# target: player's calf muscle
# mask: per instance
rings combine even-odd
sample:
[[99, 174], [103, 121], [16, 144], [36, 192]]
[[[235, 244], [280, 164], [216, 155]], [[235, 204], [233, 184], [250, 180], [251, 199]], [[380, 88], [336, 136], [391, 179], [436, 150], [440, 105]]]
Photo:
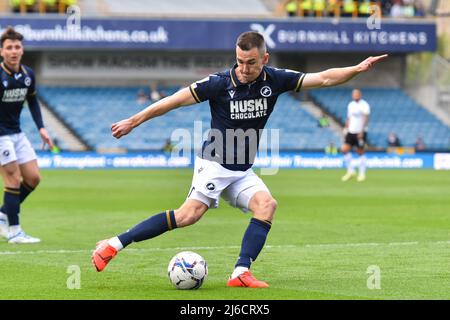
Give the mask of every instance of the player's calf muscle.
[[175, 210], [175, 217], [177, 225], [179, 228], [191, 225], [195, 223], [201, 218], [201, 214], [195, 214], [194, 212], [190, 212], [180, 211]]
[[202, 206], [190, 206], [184, 205], [179, 208], [180, 209], [175, 210], [175, 217], [177, 225], [179, 228], [191, 225], [197, 222], [203, 215], [206, 211], [207, 209], [206, 205]]

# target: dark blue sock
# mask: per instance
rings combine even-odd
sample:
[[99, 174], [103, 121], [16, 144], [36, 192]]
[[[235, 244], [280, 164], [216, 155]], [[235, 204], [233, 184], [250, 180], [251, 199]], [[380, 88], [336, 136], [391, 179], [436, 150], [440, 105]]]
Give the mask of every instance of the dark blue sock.
[[[20, 203], [22, 203], [33, 190], [35, 189], [24, 182], [22, 182], [20, 186]], [[1, 212], [5, 213], [5, 205], [3, 205], [0, 209]]]
[[133, 242], [137, 242], [149, 239], [157, 236], [167, 231], [177, 228], [176, 222], [173, 210], [167, 211], [155, 215], [143, 221], [124, 233], [120, 234], [118, 237], [124, 247], [127, 246]]
[[2, 211], [3, 212], [8, 216], [8, 221], [10, 226], [20, 225], [19, 224], [20, 199], [20, 189], [12, 188], [5, 187], [4, 194], [4, 203]]
[[256, 260], [256, 259], [263, 247], [271, 227], [271, 223], [267, 221], [257, 220], [259, 219], [252, 218], [242, 240], [241, 250], [236, 265], [236, 267], [240, 266], [250, 268], [251, 263]]
[[23, 181], [22, 182], [20, 186], [20, 203], [21, 203], [27, 198], [30, 193], [34, 191], [34, 188], [30, 186]]

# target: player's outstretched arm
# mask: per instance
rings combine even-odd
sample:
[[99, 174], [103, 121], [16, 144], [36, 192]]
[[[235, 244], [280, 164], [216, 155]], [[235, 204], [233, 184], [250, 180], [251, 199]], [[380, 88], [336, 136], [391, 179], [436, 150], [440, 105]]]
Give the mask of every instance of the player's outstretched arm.
[[377, 63], [387, 58], [389, 56], [386, 54], [378, 56], [370, 57], [363, 61], [359, 64], [351, 67], [335, 68], [330, 69], [320, 72], [316, 73], [312, 73], [306, 74], [302, 84], [302, 88], [311, 88], [324, 87], [335, 86], [347, 82], [360, 73], [368, 71]]
[[115, 138], [119, 138], [131, 132], [134, 128], [138, 126], [144, 122], [151, 119], [162, 115], [172, 110], [182, 106], [190, 105], [196, 103], [196, 102], [189, 89], [190, 88], [184, 88], [172, 95], [164, 98], [152, 104], [143, 110], [129, 118], [125, 119], [113, 124], [111, 128], [112, 134]]

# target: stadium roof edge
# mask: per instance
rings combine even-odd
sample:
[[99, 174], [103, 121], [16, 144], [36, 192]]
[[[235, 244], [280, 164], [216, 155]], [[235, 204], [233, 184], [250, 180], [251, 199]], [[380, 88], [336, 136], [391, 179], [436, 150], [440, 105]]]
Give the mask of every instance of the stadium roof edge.
[[[111, 16], [97, 15], [84, 15], [81, 16], [81, 23], [83, 19], [96, 20], [118, 20], [153, 21], [151, 20], [159, 21], [162, 19], [172, 21], [248, 21], [271, 22], [286, 22], [290, 23], [295, 22], [310, 23], [315, 24], [325, 22], [330, 22], [334, 24], [345, 23], [351, 23], [360, 24], [367, 21], [367, 18], [360, 18], [342, 17], [338, 19], [330, 17], [317, 18], [311, 17], [299, 17], [285, 18], [263, 15], [257, 16], [253, 15], [245, 16], [221, 16], [223, 15], [199, 16], [171, 15], [154, 15], [149, 16], [129, 15], [115, 15]], [[59, 21], [66, 18], [66, 16], [58, 14], [48, 14], [44, 15], [36, 13], [28, 13], [26, 16], [18, 14], [10, 13], [8, 14], [0, 14], [0, 19], [19, 19], [24, 21], [29, 20], [52, 20]], [[408, 24], [412, 25], [429, 24], [436, 25], [435, 19], [427, 18], [412, 18], [404, 19], [382, 18], [382, 24]]]

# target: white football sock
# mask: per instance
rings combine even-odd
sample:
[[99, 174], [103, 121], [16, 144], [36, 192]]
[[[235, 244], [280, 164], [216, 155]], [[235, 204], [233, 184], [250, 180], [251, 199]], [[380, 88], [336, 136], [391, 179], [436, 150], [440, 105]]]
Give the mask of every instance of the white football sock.
[[117, 236], [108, 240], [108, 244], [113, 247], [118, 251], [122, 250], [123, 249], [123, 245]]
[[348, 152], [348, 153], [344, 155], [344, 162], [348, 172], [354, 172], [354, 169], [352, 163], [352, 156], [351, 152]]
[[0, 212], [0, 223], [6, 226], [8, 226], [8, 216], [2, 212]]
[[7, 224], [8, 220], [8, 216], [2, 212], [0, 212], [0, 220], [4, 220]]
[[232, 279], [236, 278], [243, 273], [249, 270], [248, 268], [239, 266], [237, 267], [236, 267], [231, 276]]
[[361, 176], [365, 176], [366, 168], [366, 157], [365, 155], [361, 155], [360, 158], [359, 171], [359, 175]]

